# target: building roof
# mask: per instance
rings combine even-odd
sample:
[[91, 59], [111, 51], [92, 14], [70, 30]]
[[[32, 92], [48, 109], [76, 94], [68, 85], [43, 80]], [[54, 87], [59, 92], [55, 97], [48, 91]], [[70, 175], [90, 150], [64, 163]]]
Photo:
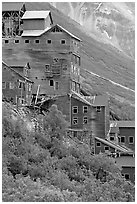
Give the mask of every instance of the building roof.
[[20, 11], [24, 4], [23, 2], [2, 2], [2, 12], [7, 11]]
[[54, 26], [58, 26], [60, 28], [69, 35], [73, 38], [78, 40], [79, 41], [83, 41], [81, 39], [71, 33], [60, 25], [58, 24]]
[[37, 11], [39, 10], [35, 11], [26, 11], [23, 16], [22, 18], [23, 20], [26, 19], [46, 19], [50, 12], [48, 9], [47, 11], [41, 10]]
[[31, 80], [24, 76], [23, 76], [18, 72], [12, 68], [4, 62], [2, 60], [2, 64], [3, 64], [12, 71], [20, 77], [24, 79], [25, 80], [30, 81], [28, 82], [33, 83]]
[[55, 27], [57, 26], [69, 35], [73, 38], [79, 40], [77, 41], [82, 41], [80, 39], [71, 33], [61, 26], [57, 24], [49, 28], [48, 26], [45, 30], [24, 30], [21, 36], [23, 37], [26, 36], [30, 36], [31, 37], [36, 36], [40, 36], [45, 33], [51, 30]]
[[71, 89], [71, 93], [72, 95], [70, 96], [78, 100], [79, 100], [84, 103], [91, 106], [91, 103], [86, 100], [83, 96], [72, 90]]
[[92, 103], [93, 106], [106, 106], [108, 103], [108, 98], [104, 95], [99, 95], [97, 96], [84, 96], [86, 100], [87, 100], [91, 103]]
[[135, 121], [111, 121], [111, 124], [113, 124], [119, 127], [135, 127]]
[[46, 31], [50, 29], [48, 26], [46, 29], [42, 30], [24, 30], [21, 36], [24, 37], [35, 37], [40, 36], [46, 32]]
[[128, 156], [121, 156], [116, 158], [116, 164], [121, 167], [135, 167], [135, 157], [127, 155]]
[[109, 146], [122, 152], [129, 152], [133, 151], [127, 148], [125, 148], [119, 145], [115, 144], [114, 143], [107, 140], [108, 139], [104, 139], [97, 137], [95, 137], [95, 139]]

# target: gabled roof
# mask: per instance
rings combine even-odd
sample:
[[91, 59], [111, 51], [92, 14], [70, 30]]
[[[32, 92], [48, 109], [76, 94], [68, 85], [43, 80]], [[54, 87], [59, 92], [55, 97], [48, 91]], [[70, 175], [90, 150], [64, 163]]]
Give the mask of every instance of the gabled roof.
[[37, 11], [39, 10], [35, 11], [26, 11], [23, 16], [22, 18], [23, 20], [26, 19], [46, 19], [50, 12], [48, 9], [47, 11], [41, 10]]
[[36, 37], [40, 36], [50, 29], [48, 26], [46, 29], [42, 30], [24, 30], [21, 36], [24, 37], [26, 36], [31, 37]]
[[99, 95], [97, 96], [84, 96], [86, 100], [87, 100], [91, 103], [92, 103], [93, 106], [106, 106], [108, 103], [108, 98], [104, 95]]
[[126, 128], [131, 127], [135, 127], [135, 121], [111, 121], [111, 124], [113, 124], [119, 127], [128, 127]]
[[83, 41], [81, 39], [74, 35], [64, 28], [58, 24], [54, 26], [58, 26], [60, 28], [69, 35], [73, 38], [78, 40], [79, 41]]
[[19, 76], [20, 77], [24, 79], [25, 80], [30, 81], [28, 82], [33, 83], [31, 80], [26, 77], [21, 75], [20, 73], [16, 71], [4, 62], [2, 60], [2, 64], [3, 64], [9, 69]]
[[24, 4], [22, 1], [22, 3], [20, 2], [2, 2], [2, 12], [7, 11], [20, 11]]
[[50, 31], [55, 27], [57, 26], [58, 27], [61, 29], [73, 38], [79, 41], [82, 41], [80, 39], [71, 33], [61, 26], [57, 24], [53, 26], [49, 28], [49, 27], [44, 30], [24, 30], [22, 36], [21, 34], [22, 37], [27, 36], [31, 36], [29, 37], [33, 36], [31, 37], [36, 36], [40, 36], [45, 33]]
[[121, 147], [120, 145], [114, 144], [114, 143], [107, 140], [108, 139], [104, 139], [97, 137], [95, 137], [95, 139], [109, 146], [122, 152], [133, 152], [133, 151], [127, 148]]
[[90, 105], [91, 107], [91, 103], [88, 102], [83, 96], [72, 90], [71, 89], [71, 93], [72, 95], [70, 96], [78, 100], [79, 100], [85, 104]]
[[119, 156], [121, 157], [117, 157], [116, 160], [116, 164], [121, 167], [135, 167], [135, 157], [131, 156]]

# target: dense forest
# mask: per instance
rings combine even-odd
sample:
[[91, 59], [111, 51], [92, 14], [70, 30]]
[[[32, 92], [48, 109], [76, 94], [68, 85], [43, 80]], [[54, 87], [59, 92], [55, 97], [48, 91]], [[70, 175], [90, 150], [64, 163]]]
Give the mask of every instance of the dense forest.
[[133, 202], [135, 198], [135, 194], [134, 185], [128, 181], [125, 180], [121, 175], [121, 170], [115, 163], [114, 159], [104, 154], [95, 155], [91, 154], [90, 148], [85, 144], [79, 143], [74, 140], [65, 134], [65, 131], [68, 125], [62, 113], [58, 109], [54, 104], [45, 115], [35, 115], [28, 110], [24, 114], [18, 114], [19, 110], [8, 105], [5, 101], [3, 104], [2, 123], [2, 154], [3, 158], [2, 195], [3, 201], [8, 202], [98, 202]]

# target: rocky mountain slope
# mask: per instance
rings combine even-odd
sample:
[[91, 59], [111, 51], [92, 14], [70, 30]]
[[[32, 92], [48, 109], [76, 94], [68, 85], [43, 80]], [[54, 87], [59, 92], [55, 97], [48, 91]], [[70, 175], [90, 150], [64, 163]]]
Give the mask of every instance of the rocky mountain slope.
[[135, 3], [133, 2], [105, 2], [55, 2], [50, 3], [56, 8], [63, 12], [65, 14], [73, 19], [81, 25], [82, 25], [89, 35], [102, 42], [111, 44], [124, 52], [128, 55], [134, 58], [135, 52]]
[[[135, 86], [135, 67], [133, 58], [129, 57], [118, 49], [113, 46], [109, 44], [105, 44], [88, 35], [80, 24], [65, 15], [57, 9], [50, 4], [49, 3], [27, 2], [26, 7], [27, 10], [51, 10], [52, 15], [54, 23], [58, 23], [70, 32], [77, 36], [82, 40], [81, 47], [81, 81], [83, 89], [87, 91], [90, 94], [106, 94], [111, 96], [110, 101], [110, 106], [113, 112], [114, 112], [122, 119], [134, 119], [134, 104], [135, 96], [134, 92]], [[3, 59], [10, 57], [15, 57], [10, 55], [11, 51], [7, 52], [3, 49]], [[22, 60], [24, 56], [20, 53], [16, 53], [18, 59]], [[121, 109], [125, 106], [125, 110]], [[125, 115], [121, 115], [126, 111]], [[116, 85], [119, 84], [120, 86]]]

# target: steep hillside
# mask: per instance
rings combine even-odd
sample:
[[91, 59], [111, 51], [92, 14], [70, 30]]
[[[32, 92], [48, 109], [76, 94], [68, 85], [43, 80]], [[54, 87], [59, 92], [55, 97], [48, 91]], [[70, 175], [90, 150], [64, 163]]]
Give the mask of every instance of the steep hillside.
[[[134, 74], [135, 70], [134, 66], [134, 60], [121, 52], [116, 48], [108, 44], [101, 43], [85, 33], [85, 31], [82, 26], [70, 18], [66, 16], [58, 10], [48, 3], [26, 2], [26, 10], [51, 10], [52, 15], [54, 23], [58, 23], [69, 31], [77, 36], [82, 39], [81, 52], [81, 66], [82, 82], [83, 88], [87, 90], [90, 94], [94, 93], [106, 93], [111, 96], [112, 96], [122, 104], [123, 100], [129, 107], [132, 106], [132, 111], [134, 108], [134, 91], [135, 85]], [[94, 73], [104, 78], [100, 78], [93, 76], [95, 75], [88, 73], [90, 72]], [[112, 104], [112, 110], [117, 114], [116, 110], [113, 105], [112, 101], [109, 102]], [[129, 89], [122, 88], [122, 86], [132, 89], [132, 91], [127, 90]], [[133, 118], [129, 117], [130, 120], [134, 118], [134, 111], [133, 112], [132, 117]], [[121, 85], [121, 87], [116, 85], [115, 82]], [[20, 56], [21, 60], [23, 57], [21, 54]], [[114, 83], [110, 83], [110, 80], [114, 82]], [[3, 60], [5, 57], [3, 54]], [[104, 80], [108, 78], [109, 80]]]
[[82, 25], [89, 34], [97, 40], [102, 41], [102, 42], [111, 44], [124, 52], [128, 55], [134, 58], [135, 52], [135, 3], [133, 2], [51, 2], [52, 5], [57, 8], [61, 11], [66, 15], [70, 17]]

